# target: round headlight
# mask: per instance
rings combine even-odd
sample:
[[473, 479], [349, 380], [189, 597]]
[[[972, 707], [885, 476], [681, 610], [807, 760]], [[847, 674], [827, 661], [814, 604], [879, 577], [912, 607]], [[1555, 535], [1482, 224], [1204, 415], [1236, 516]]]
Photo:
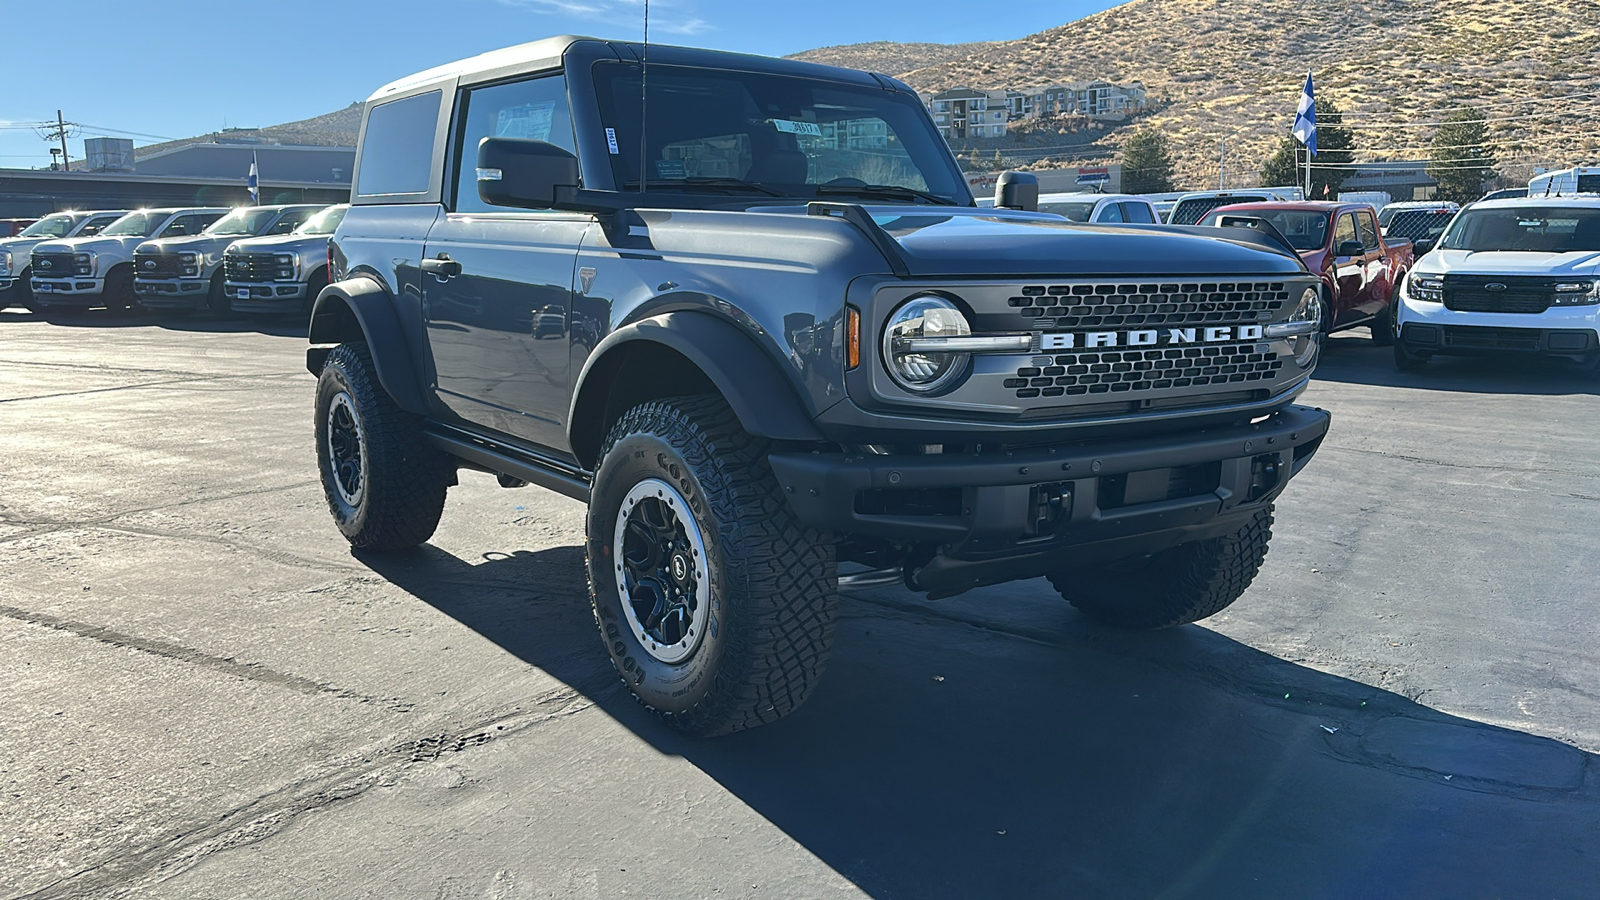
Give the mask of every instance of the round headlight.
[[890, 316], [883, 335], [883, 355], [888, 372], [896, 383], [907, 390], [922, 393], [938, 390], [961, 376], [967, 367], [970, 353], [940, 351], [929, 347], [924, 340], [967, 336], [971, 334], [971, 327], [958, 307], [948, 299], [935, 295], [922, 295], [909, 299]]
[[1312, 323], [1311, 333], [1294, 337], [1291, 347], [1296, 363], [1302, 367], [1309, 365], [1316, 354], [1322, 327], [1322, 306], [1320, 292], [1315, 288], [1307, 288], [1303, 293], [1296, 310], [1287, 321], [1291, 324], [1305, 322]]

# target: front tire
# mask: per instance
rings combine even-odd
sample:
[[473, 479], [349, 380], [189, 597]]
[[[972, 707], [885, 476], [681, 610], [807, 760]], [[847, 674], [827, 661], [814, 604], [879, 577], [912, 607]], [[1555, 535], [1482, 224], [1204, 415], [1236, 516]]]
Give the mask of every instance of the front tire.
[[319, 468], [327, 502], [337, 526], [355, 548], [378, 551], [408, 548], [424, 542], [432, 535], [440, 519], [452, 473], [447, 457], [427, 443], [418, 417], [399, 408], [379, 382], [367, 348], [361, 344], [343, 344], [330, 353], [318, 379], [315, 407], [315, 432]]
[[1389, 304], [1376, 316], [1370, 325], [1371, 340], [1374, 346], [1381, 347], [1392, 346], [1395, 342], [1397, 330], [1398, 298], [1391, 295]]
[[693, 396], [646, 402], [624, 413], [608, 435], [594, 482], [587, 518], [587, 569], [595, 618], [616, 669], [634, 696], [678, 731], [701, 736], [722, 734], [776, 721], [801, 705], [818, 683], [831, 644], [838, 599], [834, 547], [825, 534], [797, 522], [767, 462], [768, 442], [748, 435], [720, 396]]
[[1252, 584], [1269, 547], [1273, 518], [1271, 505], [1260, 510], [1236, 533], [1170, 548], [1138, 562], [1115, 563], [1093, 568], [1064, 570], [1048, 576], [1057, 591], [1080, 611], [1103, 624], [1135, 629], [1162, 629], [1190, 623], [1212, 616], [1232, 604]]

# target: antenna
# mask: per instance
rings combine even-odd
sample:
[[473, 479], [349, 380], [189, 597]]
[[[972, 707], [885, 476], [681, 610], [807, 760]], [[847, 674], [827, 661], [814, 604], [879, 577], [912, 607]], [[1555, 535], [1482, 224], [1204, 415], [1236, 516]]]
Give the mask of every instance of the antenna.
[[641, 111], [639, 191], [642, 195], [646, 193], [648, 178], [648, 153], [647, 130], [649, 27], [649, 0], [644, 0], [643, 6], [644, 28], [643, 56], [641, 62]]

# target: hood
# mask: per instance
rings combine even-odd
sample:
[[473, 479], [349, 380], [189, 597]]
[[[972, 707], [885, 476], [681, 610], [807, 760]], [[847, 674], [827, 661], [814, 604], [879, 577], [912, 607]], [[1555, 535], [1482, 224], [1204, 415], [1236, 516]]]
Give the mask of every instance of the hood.
[[312, 249], [325, 253], [327, 244], [331, 235], [278, 235], [264, 237], [239, 239], [229, 247], [229, 251], [241, 253], [297, 253]]
[[962, 208], [868, 206], [867, 211], [897, 243], [913, 276], [969, 275], [1130, 276], [1157, 275], [1302, 274], [1306, 271], [1299, 259], [1222, 237], [1199, 236], [1165, 226], [1097, 225], [1068, 222], [1054, 215]]
[[90, 252], [103, 253], [110, 252], [131, 253], [134, 248], [148, 239], [137, 236], [118, 236], [112, 237], [95, 236], [89, 237], [54, 240], [41, 243], [33, 248], [33, 252], [40, 253], [67, 252]]
[[1562, 253], [1511, 251], [1485, 251], [1481, 252], [1436, 249], [1419, 260], [1417, 267], [1431, 273], [1494, 275], [1524, 275], [1547, 276], [1558, 279], [1567, 276], [1582, 278], [1594, 277], [1600, 270], [1600, 252], [1588, 251]]
[[233, 243], [244, 238], [236, 236], [202, 235], [146, 240], [137, 245], [140, 252], [157, 253], [176, 253], [180, 251], [195, 251], [205, 253], [213, 253], [220, 252]]

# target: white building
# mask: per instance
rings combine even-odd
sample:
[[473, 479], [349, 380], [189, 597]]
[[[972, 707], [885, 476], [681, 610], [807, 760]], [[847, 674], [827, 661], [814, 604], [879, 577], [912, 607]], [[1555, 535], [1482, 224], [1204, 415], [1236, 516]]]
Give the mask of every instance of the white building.
[[966, 88], [954, 88], [924, 96], [935, 123], [946, 140], [976, 138], [1000, 138], [1007, 134], [1009, 121], [1012, 117], [1007, 90], [977, 90]]
[[1141, 83], [1121, 85], [1101, 80], [1052, 84], [1027, 90], [954, 88], [922, 96], [945, 139], [996, 138], [1007, 135], [1009, 122], [1037, 118], [1072, 115], [1100, 118], [1122, 118], [1146, 107], [1146, 91]]

